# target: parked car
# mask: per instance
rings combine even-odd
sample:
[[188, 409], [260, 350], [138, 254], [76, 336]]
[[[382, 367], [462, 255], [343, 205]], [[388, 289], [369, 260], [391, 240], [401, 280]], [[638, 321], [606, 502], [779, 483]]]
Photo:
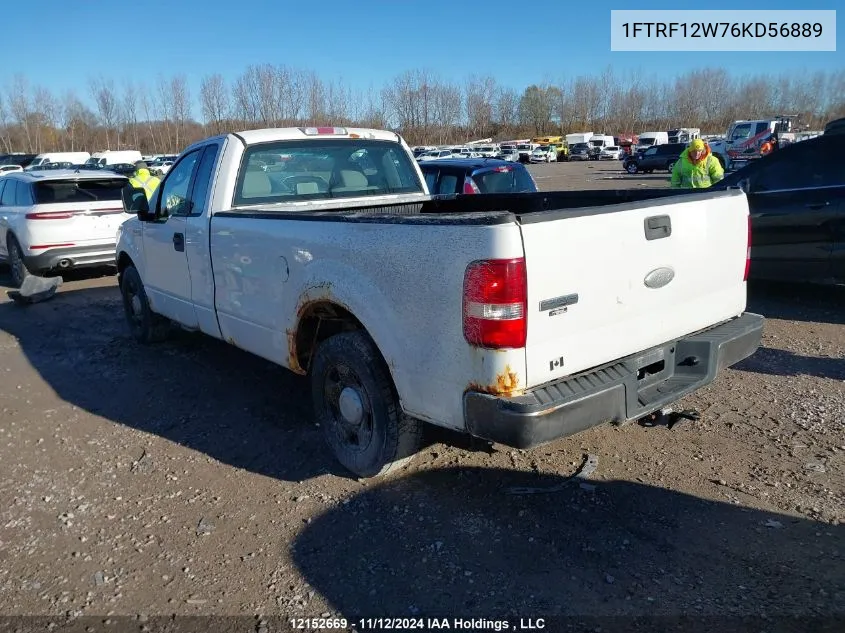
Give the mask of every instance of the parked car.
[[579, 142], [570, 146], [570, 151], [569, 160], [590, 160], [590, 152], [591, 148], [589, 144], [585, 142]]
[[456, 159], [433, 161], [420, 164], [429, 192], [434, 195], [492, 193], [509, 193], [534, 192], [538, 190], [534, 181], [524, 164], [517, 162], [481, 158], [483, 159]]
[[538, 163], [543, 162], [548, 163], [557, 161], [557, 152], [556, 148], [546, 145], [541, 145], [532, 151], [529, 157], [529, 161], [532, 163]]
[[519, 162], [519, 151], [515, 148], [504, 149], [500, 151], [496, 158], [507, 161], [512, 162]]
[[13, 172], [0, 179], [0, 257], [7, 260], [11, 269], [13, 285], [20, 286], [28, 275], [80, 267], [114, 265], [117, 228], [129, 217], [124, 210], [122, 188], [128, 183], [126, 178], [110, 172], [54, 170], [47, 169], [30, 172]]
[[[719, 372], [752, 354], [760, 344], [764, 318], [745, 311], [748, 205], [741, 191], [725, 191], [680, 195], [670, 189], [551, 192], [432, 197], [406, 143], [392, 131], [335, 128], [281, 128], [246, 131], [209, 138], [187, 147], [148, 202], [144, 189], [126, 188], [126, 205], [138, 213], [121, 226], [118, 236], [119, 283], [128, 330], [139, 343], [166, 339], [172, 324], [206, 334], [308, 377], [314, 419], [339, 462], [360, 478], [399, 470], [419, 449], [425, 422], [518, 448], [529, 448], [604, 423], [640, 419], [711, 383]], [[310, 158], [294, 171], [266, 172], [251, 163], [253, 155], [276, 149]], [[496, 188], [522, 172], [514, 164], [488, 159], [497, 166], [481, 178]], [[364, 174], [349, 158], [365, 151], [376, 173]]]
[[607, 147], [601, 148], [599, 155], [599, 160], [622, 160], [625, 153], [620, 146], [609, 146]]
[[664, 170], [671, 172], [674, 164], [688, 145], [684, 143], [667, 143], [648, 148], [644, 151], [625, 158], [623, 162], [623, 169], [631, 174], [641, 173], [651, 173], [656, 170]]
[[12, 153], [0, 154], [0, 165], [18, 165], [24, 168], [30, 165], [36, 158], [38, 154]]
[[791, 145], [760, 158], [730, 174], [710, 188], [715, 190], [738, 187], [746, 191], [749, 203], [752, 235], [750, 277], [754, 279], [845, 284], [845, 170], [842, 165], [842, 136], [827, 134]]
[[18, 172], [23, 171], [24, 168], [19, 165], [0, 165], [0, 175], [2, 175], [13, 172]]

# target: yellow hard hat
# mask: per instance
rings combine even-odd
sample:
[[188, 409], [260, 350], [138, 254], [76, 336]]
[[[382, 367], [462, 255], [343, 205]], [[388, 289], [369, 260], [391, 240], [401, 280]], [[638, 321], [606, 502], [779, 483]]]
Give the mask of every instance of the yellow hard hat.
[[691, 151], [700, 151], [704, 150], [706, 146], [704, 141], [700, 138], [696, 138], [691, 142], [689, 147]]

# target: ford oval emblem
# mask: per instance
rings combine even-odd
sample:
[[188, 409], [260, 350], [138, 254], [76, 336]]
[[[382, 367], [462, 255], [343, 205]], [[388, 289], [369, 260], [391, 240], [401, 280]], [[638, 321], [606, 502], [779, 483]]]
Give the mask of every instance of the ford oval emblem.
[[661, 267], [651, 271], [644, 277], [644, 285], [649, 288], [654, 289], [661, 288], [669, 284], [673, 280], [675, 273], [673, 269], [669, 267]]

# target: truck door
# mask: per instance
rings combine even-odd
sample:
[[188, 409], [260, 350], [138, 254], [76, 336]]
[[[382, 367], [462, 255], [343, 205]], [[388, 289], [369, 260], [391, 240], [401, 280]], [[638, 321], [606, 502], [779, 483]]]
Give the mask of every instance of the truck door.
[[152, 309], [156, 312], [188, 327], [197, 328], [197, 320], [191, 297], [191, 285], [186, 248], [187, 222], [192, 204], [190, 198], [195, 173], [203, 147], [184, 155], [168, 173], [160, 185], [158, 194], [154, 197], [157, 220], [143, 223], [143, 237], [145, 258], [144, 284]]
[[195, 312], [199, 329], [205, 333], [220, 338], [220, 332], [214, 305], [214, 284], [211, 263], [209, 231], [209, 209], [216, 162], [221, 148], [221, 143], [211, 143], [205, 146], [196, 171], [191, 192], [191, 208], [188, 214], [185, 238], [187, 259], [190, 278], [191, 301]]

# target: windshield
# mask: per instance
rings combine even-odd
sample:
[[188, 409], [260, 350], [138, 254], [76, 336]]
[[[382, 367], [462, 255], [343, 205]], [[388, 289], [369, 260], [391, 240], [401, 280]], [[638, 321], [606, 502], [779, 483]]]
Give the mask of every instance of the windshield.
[[751, 134], [752, 126], [751, 122], [746, 124], [741, 124], [736, 126], [733, 131], [730, 138], [731, 140], [735, 140], [748, 138]]
[[531, 148], [532, 147], [528, 144], [521, 144], [517, 146], [518, 150], [530, 150]]
[[641, 145], [650, 146], [654, 144], [656, 140], [656, 138], [652, 137], [640, 137], [639, 141], [639, 145]]
[[97, 167], [101, 165], [101, 164], [105, 164], [105, 159], [92, 157], [85, 161], [84, 166], [89, 167]]
[[[353, 139], [319, 140], [306, 141], [286, 141], [255, 145], [246, 149], [240, 170], [234, 198], [234, 205], [298, 202], [305, 200], [344, 198], [393, 194], [422, 193], [422, 185], [406, 151], [396, 142]], [[265, 170], [261, 156], [268, 153], [286, 154], [289, 158], [278, 166], [282, 168], [274, 171]]]
[[573, 145], [573, 149], [575, 150], [582, 149], [586, 149], [590, 146], [585, 142], [580, 142], [582, 143], [577, 143]]
[[125, 179], [110, 179], [82, 180], [52, 180], [34, 184], [35, 200], [36, 204], [63, 203], [77, 203], [97, 201], [122, 201], [121, 192], [126, 183]]

